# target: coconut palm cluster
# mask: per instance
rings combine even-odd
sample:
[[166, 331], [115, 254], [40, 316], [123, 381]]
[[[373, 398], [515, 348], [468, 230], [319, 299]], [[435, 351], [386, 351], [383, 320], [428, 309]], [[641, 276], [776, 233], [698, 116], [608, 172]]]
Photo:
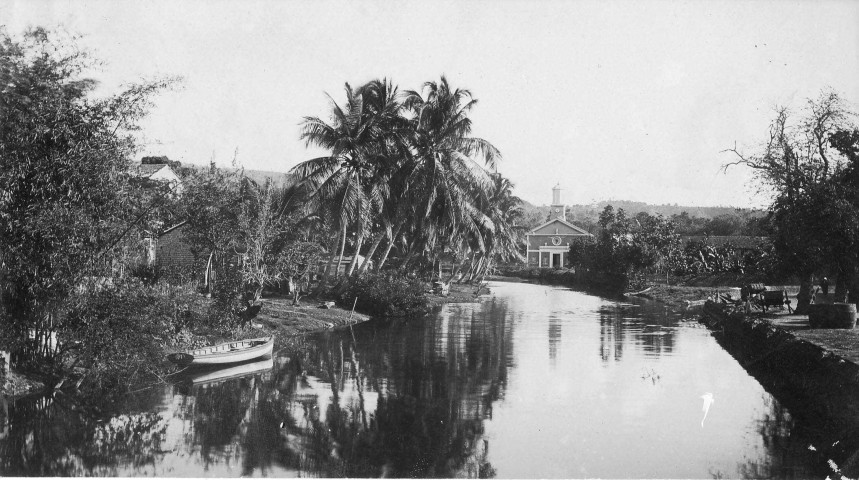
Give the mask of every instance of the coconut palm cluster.
[[[470, 91], [451, 87], [443, 75], [438, 82], [427, 82], [420, 91], [401, 91], [388, 79], [371, 81], [357, 88], [345, 85], [346, 101], [342, 105], [331, 99], [330, 120], [306, 116], [301, 127], [301, 136], [307, 145], [326, 149], [326, 155], [299, 163], [293, 170], [310, 193], [305, 209], [316, 215], [331, 234], [329, 248], [331, 254], [325, 278], [343, 272], [346, 276], [359, 275], [370, 269], [397, 268], [403, 271], [441, 274], [441, 265], [450, 266], [449, 275], [467, 280], [481, 279], [495, 262], [519, 258], [517, 243], [521, 234], [514, 225], [521, 214], [519, 199], [513, 195], [511, 182], [495, 170], [502, 153], [488, 141], [472, 135], [472, 121], [469, 115], [478, 103]], [[334, 264], [344, 260], [344, 255], [351, 255], [350, 264], [343, 266]]]

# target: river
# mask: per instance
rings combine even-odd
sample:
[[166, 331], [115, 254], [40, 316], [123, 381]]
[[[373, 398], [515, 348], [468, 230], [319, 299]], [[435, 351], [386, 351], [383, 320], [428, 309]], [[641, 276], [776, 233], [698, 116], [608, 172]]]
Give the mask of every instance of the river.
[[827, 474], [790, 411], [772, 396], [696, 322], [651, 303], [630, 304], [557, 287], [499, 282], [491, 284], [492, 294], [479, 303], [446, 305], [435, 315], [422, 319], [375, 320], [347, 329], [307, 336], [300, 353], [279, 352], [276, 357], [218, 372], [198, 372], [141, 391], [108, 408], [89, 408], [92, 401], [62, 394], [0, 403], [0, 475], [206, 476], [279, 476], [568, 478], [573, 477], [654, 478], [816, 477]]

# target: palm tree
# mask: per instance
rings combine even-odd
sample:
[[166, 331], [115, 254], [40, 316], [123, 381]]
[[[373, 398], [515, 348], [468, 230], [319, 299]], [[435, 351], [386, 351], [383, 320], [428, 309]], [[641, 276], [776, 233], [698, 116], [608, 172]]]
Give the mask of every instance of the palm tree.
[[513, 186], [512, 182], [498, 173], [492, 173], [492, 183], [482, 204], [482, 210], [492, 222], [493, 228], [489, 230], [483, 230], [485, 250], [481, 260], [485, 260], [472, 273], [469, 279], [480, 278], [491, 268], [492, 261], [497, 257], [503, 260], [515, 259], [524, 260], [518, 248], [518, 244], [523, 232], [515, 227], [516, 221], [522, 217], [521, 200], [512, 193]]
[[332, 121], [328, 123], [316, 117], [305, 117], [302, 127], [301, 136], [308, 146], [314, 145], [330, 150], [329, 155], [302, 162], [292, 170], [314, 190], [307, 208], [328, 212], [340, 234], [339, 254], [334, 252], [325, 273], [326, 279], [335, 256], [342, 260], [348, 227], [353, 224], [357, 232], [355, 251], [349, 273], [354, 270], [372, 212], [371, 207], [381, 205], [387, 193], [387, 178], [392, 169], [387, 164], [392, 153], [398, 150], [400, 130], [396, 128], [400, 106], [397, 100], [397, 89], [388, 80], [375, 80], [355, 90], [346, 84], [346, 103], [343, 109], [332, 99]]
[[[406, 268], [411, 258], [428, 250], [439, 254], [448, 243], [467, 233], [476, 233], [481, 226], [489, 227], [491, 222], [475, 205], [474, 191], [487, 189], [492, 182], [484, 166], [494, 169], [497, 160], [501, 158], [500, 152], [487, 141], [471, 136], [472, 122], [467, 116], [477, 102], [468, 90], [451, 88], [443, 75], [439, 82], [427, 82], [424, 86], [426, 97], [415, 91], [406, 92], [404, 104], [411, 114], [413, 161], [407, 167], [410, 199], [416, 208], [414, 230], [417, 237], [412, 239], [408, 253], [400, 268]], [[482, 166], [475, 158], [483, 159]]]

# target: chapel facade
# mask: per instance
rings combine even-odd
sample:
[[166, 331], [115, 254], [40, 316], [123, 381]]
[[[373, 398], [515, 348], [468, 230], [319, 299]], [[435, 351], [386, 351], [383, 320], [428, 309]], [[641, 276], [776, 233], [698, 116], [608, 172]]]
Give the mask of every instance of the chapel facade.
[[566, 221], [566, 211], [565, 206], [561, 201], [561, 189], [559, 184], [552, 188], [553, 199], [551, 204], [550, 219], [545, 223], [537, 227], [526, 234], [526, 262], [529, 267], [540, 267], [547, 268], [564, 267], [566, 263], [570, 245], [574, 242], [592, 240], [593, 236], [585, 230]]

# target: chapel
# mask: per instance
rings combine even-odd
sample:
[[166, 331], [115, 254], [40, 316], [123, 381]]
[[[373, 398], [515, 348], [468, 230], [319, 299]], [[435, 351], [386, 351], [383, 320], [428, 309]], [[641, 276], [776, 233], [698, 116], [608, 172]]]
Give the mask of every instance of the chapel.
[[561, 189], [559, 184], [552, 188], [552, 201], [549, 220], [545, 223], [535, 228], [526, 234], [526, 262], [529, 267], [541, 267], [546, 268], [565, 267], [570, 245], [574, 242], [593, 239], [593, 235], [579, 227], [567, 222], [565, 205], [561, 201]]

